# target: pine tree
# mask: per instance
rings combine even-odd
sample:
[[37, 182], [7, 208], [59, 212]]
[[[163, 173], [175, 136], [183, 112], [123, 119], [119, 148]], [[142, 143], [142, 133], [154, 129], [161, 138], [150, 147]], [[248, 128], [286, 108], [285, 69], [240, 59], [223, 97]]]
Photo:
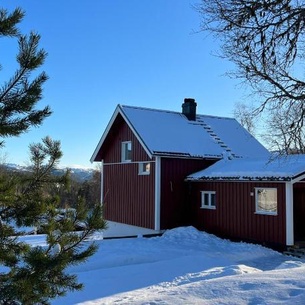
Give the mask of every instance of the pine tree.
[[17, 24], [20, 23], [24, 16], [24, 12], [19, 7], [9, 14], [6, 9], [0, 9], [0, 38], [7, 37], [18, 39], [19, 51], [17, 58], [18, 68], [10, 79], [1, 86], [0, 91], [0, 137], [17, 136], [26, 131], [32, 126], [37, 126], [41, 125], [42, 121], [52, 113], [48, 106], [41, 110], [35, 110], [36, 103], [42, 98], [42, 86], [48, 78], [45, 72], [41, 72], [35, 77], [31, 78], [31, 73], [43, 65], [45, 59], [47, 54], [43, 49], [38, 49], [40, 35], [36, 33], [32, 32], [28, 35], [22, 35], [17, 28]]
[[[59, 209], [60, 198], [56, 195], [45, 191], [51, 187], [61, 186], [68, 186], [69, 178], [69, 172], [62, 176], [56, 176], [52, 174], [62, 155], [59, 141], [55, 141], [46, 136], [41, 143], [30, 145], [31, 169], [29, 173], [22, 175], [7, 172], [1, 166], [0, 171], [0, 304], [4, 305], [13, 304], [49, 304], [50, 300], [64, 295], [68, 291], [78, 290], [82, 288], [75, 275], [67, 273], [67, 267], [84, 262], [97, 250], [96, 244], [88, 241], [93, 233], [105, 227], [101, 207], [99, 203], [89, 210], [80, 196], [75, 203], [70, 203], [74, 208], [65, 210]], [[32, 126], [39, 126], [44, 119], [52, 113], [48, 107], [42, 110], [35, 110], [35, 106], [42, 96], [42, 85], [47, 79], [46, 75], [42, 73], [31, 81], [29, 79], [31, 72], [42, 65], [46, 55], [43, 50], [38, 50], [39, 35], [31, 33], [28, 38], [20, 34], [16, 26], [22, 19], [24, 15], [23, 11], [17, 8], [11, 15], [5, 9], [0, 9], [0, 35], [18, 39], [20, 49], [17, 59], [20, 67], [12, 78], [0, 90], [0, 137], [17, 136], [26, 131]], [[23, 227], [35, 227], [44, 233], [46, 238], [44, 246], [31, 246], [22, 240]], [[75, 227], [82, 227], [81, 231], [75, 231]]]
[[[3, 173], [0, 177], [0, 264], [4, 266], [6, 271], [0, 273], [0, 304], [48, 304], [48, 300], [63, 295], [68, 291], [78, 290], [82, 288], [75, 275], [68, 275], [65, 270], [68, 266], [82, 263], [97, 250], [96, 244], [85, 242], [96, 230], [105, 228], [105, 223], [102, 217], [101, 205], [97, 205], [89, 211], [80, 197], [74, 209], [67, 209], [63, 215], [62, 210], [58, 208], [59, 198], [44, 192], [45, 185], [68, 184], [67, 174], [62, 177], [51, 175], [62, 154], [59, 141], [54, 141], [47, 136], [41, 143], [31, 145], [30, 149], [32, 165], [30, 174], [20, 177]], [[46, 234], [46, 243], [44, 247], [31, 247], [20, 239], [21, 227], [38, 227]], [[81, 226], [82, 230], [77, 232], [73, 229], [77, 226]]]

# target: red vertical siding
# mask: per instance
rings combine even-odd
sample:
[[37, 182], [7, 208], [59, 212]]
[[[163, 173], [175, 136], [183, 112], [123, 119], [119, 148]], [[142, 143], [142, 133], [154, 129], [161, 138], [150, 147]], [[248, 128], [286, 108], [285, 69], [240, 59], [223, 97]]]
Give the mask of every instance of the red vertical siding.
[[[256, 241], [262, 243], [278, 245], [285, 245], [286, 241], [285, 194], [285, 183], [234, 182], [199, 182], [197, 183], [192, 183], [192, 191], [193, 201], [192, 206], [194, 225], [198, 228], [224, 237], [231, 238]], [[276, 216], [272, 215], [255, 214], [255, 187], [273, 187], [277, 188], [278, 202], [278, 212]], [[216, 210], [200, 209], [201, 204], [200, 191], [204, 190], [211, 191], [216, 191]]]
[[[154, 229], [154, 201], [155, 167], [154, 160], [151, 160], [131, 130], [119, 114], [111, 129], [101, 151], [101, 156], [104, 161], [104, 167], [103, 172], [104, 176], [103, 183], [104, 181], [103, 191], [104, 197], [103, 201], [104, 209], [104, 217], [108, 220]], [[124, 141], [132, 141], [132, 162], [128, 163], [121, 163], [121, 143]], [[151, 161], [150, 175], [138, 175], [138, 166], [140, 161]]]
[[102, 148], [101, 147], [99, 158], [103, 159], [105, 163], [116, 163], [121, 162], [121, 143], [125, 141], [132, 141], [132, 161], [150, 161], [149, 157], [144, 149], [137, 139], [136, 137], [120, 115], [118, 115], [110, 130]]
[[154, 182], [154, 163], [151, 163], [151, 171], [150, 175], [138, 175], [138, 163], [132, 163], [130, 164], [120, 164], [104, 165], [104, 198], [103, 202], [105, 219], [109, 220], [143, 227], [154, 229], [154, 188], [152, 187]]
[[166, 158], [161, 157], [161, 202], [160, 223], [161, 229], [167, 229], [183, 225], [187, 225], [190, 224], [191, 214], [190, 216], [189, 191], [188, 186], [184, 181], [187, 175], [203, 169], [214, 163], [215, 161], [188, 159]]
[[294, 228], [295, 240], [296, 242], [305, 240], [305, 228], [304, 224], [305, 214], [305, 184], [303, 183], [296, 183], [294, 186]]

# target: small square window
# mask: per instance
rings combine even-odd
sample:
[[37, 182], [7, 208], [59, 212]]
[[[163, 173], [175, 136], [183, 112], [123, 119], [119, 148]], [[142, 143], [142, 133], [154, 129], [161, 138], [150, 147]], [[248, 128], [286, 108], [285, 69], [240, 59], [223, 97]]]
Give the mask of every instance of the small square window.
[[131, 141], [127, 141], [129, 142], [122, 142], [122, 162], [130, 162], [131, 160], [132, 149], [132, 145]]
[[256, 208], [256, 213], [261, 214], [273, 215], [277, 215], [277, 189], [275, 188], [255, 188]]
[[216, 209], [216, 192], [214, 191], [202, 191], [201, 194], [201, 208], [210, 209]]
[[148, 162], [142, 162], [140, 163], [139, 164], [139, 175], [149, 175], [150, 173], [150, 163]]

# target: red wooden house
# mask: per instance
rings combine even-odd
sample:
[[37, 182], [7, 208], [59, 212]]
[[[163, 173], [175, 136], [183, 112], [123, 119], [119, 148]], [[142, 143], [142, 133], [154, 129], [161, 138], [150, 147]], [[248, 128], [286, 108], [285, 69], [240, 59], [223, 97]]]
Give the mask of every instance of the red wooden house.
[[[251, 164], [250, 160], [259, 157], [263, 165], [271, 154], [234, 119], [228, 118], [196, 114], [196, 102], [192, 99], [185, 99], [182, 108], [182, 112], [177, 112], [118, 105], [92, 156], [91, 161], [102, 162], [102, 197], [105, 218], [108, 220], [152, 229], [159, 231], [183, 225], [190, 225], [223, 236], [285, 245], [294, 243], [291, 202], [293, 194], [301, 202], [304, 194], [298, 190], [302, 176], [298, 177], [297, 171], [290, 175], [293, 180], [284, 175], [279, 182], [278, 176], [268, 172], [269, 180], [263, 179], [267, 174], [262, 172], [253, 180], [254, 164], [247, 179], [240, 179], [236, 171], [233, 176], [221, 171], [215, 176], [208, 170], [227, 164], [236, 164], [236, 170], [243, 167], [239, 164]], [[255, 199], [258, 195], [262, 203], [264, 199], [274, 209], [271, 203], [276, 200], [276, 209], [264, 214], [257, 205]]]
[[[220, 223], [213, 225], [210, 219], [213, 209], [201, 209], [201, 202], [202, 190], [209, 189], [210, 182], [200, 178], [193, 179], [190, 174], [207, 168], [223, 159], [232, 159], [236, 160], [253, 157], [267, 157], [270, 153], [234, 119], [196, 114], [196, 102], [192, 99], [185, 99], [182, 108], [182, 112], [177, 112], [118, 105], [90, 160], [102, 162], [102, 199], [104, 206], [105, 219], [109, 220], [152, 229], [159, 231], [183, 225], [193, 225], [203, 229], [233, 237], [245, 237], [237, 232], [235, 226], [231, 235], [230, 228], [222, 231]], [[223, 210], [221, 215], [216, 217], [222, 217], [228, 222], [227, 211]], [[214, 193], [206, 193], [212, 198]], [[217, 191], [216, 197], [217, 201], [219, 195]]]

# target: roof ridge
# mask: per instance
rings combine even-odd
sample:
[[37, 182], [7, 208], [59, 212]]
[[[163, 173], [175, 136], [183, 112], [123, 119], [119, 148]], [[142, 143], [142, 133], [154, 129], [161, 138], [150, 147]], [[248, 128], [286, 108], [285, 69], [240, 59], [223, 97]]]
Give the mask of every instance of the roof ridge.
[[173, 113], [178, 114], [182, 114], [181, 112], [169, 110], [159, 109], [152, 108], [146, 107], [137, 106], [125, 105], [120, 105], [123, 109], [124, 107], [127, 108], [131, 108], [135, 109], [144, 110], [160, 112]]
[[202, 117], [200, 116], [212, 118], [225, 119], [232, 120], [236, 120], [236, 119], [232, 117], [222, 116], [213, 115], [205, 114], [197, 114], [196, 116]]
[[[169, 110], [154, 108], [138, 106], [128, 105], [124, 105], [120, 104], [120, 105], [123, 109], [124, 107], [128, 108], [132, 108], [135, 109], [153, 111], [167, 113], [171, 113], [176, 114], [183, 115], [182, 112], [177, 111]], [[220, 116], [205, 114], [196, 114], [196, 121], [189, 121], [192, 122], [197, 122], [197, 117], [206, 117], [215, 118], [232, 120], [236, 120], [235, 118], [224, 116]]]

